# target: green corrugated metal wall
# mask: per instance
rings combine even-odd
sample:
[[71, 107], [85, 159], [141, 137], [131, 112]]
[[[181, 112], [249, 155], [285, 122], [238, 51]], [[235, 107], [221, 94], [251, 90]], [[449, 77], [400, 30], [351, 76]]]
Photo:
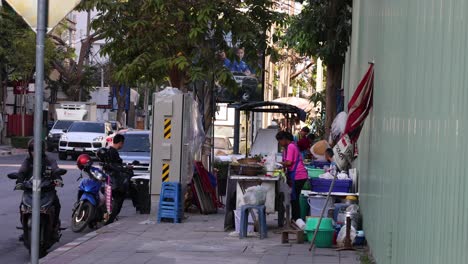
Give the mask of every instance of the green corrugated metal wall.
[[374, 110], [367, 120], [359, 144], [360, 155], [356, 163], [360, 173], [360, 192], [366, 235], [374, 256], [379, 264], [452, 263], [468, 263], [468, 193], [467, 155], [468, 143], [468, 0], [355, 0], [353, 8], [353, 37], [344, 80], [348, 98], [367, 69], [367, 61], [375, 60], [375, 83]]

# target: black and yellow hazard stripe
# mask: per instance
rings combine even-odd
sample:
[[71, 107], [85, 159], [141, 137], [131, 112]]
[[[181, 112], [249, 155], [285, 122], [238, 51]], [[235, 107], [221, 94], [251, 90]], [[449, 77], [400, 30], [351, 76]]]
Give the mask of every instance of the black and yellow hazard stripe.
[[171, 129], [172, 127], [171, 122], [171, 118], [165, 118], [164, 121], [164, 139], [171, 139]]
[[169, 165], [168, 163], [163, 163], [162, 168], [162, 182], [166, 182], [169, 181], [169, 174], [170, 170]]

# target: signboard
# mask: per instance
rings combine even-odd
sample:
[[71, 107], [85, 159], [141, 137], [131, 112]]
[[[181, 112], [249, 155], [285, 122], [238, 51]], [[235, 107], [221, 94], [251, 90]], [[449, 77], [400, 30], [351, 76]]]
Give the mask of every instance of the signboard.
[[[82, 1], [80, 0], [48, 0], [48, 11], [47, 28], [47, 32], [49, 32], [70, 12]], [[38, 1], [34, 0], [5, 0], [27, 23], [36, 33], [37, 23], [37, 7]]]

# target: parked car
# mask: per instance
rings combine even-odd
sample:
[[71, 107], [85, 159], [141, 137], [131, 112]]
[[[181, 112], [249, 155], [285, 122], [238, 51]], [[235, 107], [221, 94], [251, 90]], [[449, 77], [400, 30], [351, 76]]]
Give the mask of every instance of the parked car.
[[114, 133], [111, 124], [108, 122], [74, 122], [62, 136], [59, 143], [59, 160], [66, 160], [70, 154], [74, 160], [79, 155], [85, 153], [93, 155], [99, 148], [106, 147], [106, 138]]
[[49, 151], [51, 152], [57, 149], [58, 151], [58, 147], [60, 139], [62, 135], [70, 126], [74, 121], [68, 120], [57, 120], [53, 125], [48, 134], [46, 138], [48, 152]]
[[[125, 142], [123, 148], [119, 150], [120, 157], [123, 159], [124, 164], [133, 166], [134, 173], [137, 175], [149, 173], [149, 168], [151, 160], [151, 147], [150, 140], [151, 132], [146, 130], [130, 130], [118, 133], [125, 136]], [[133, 161], [138, 161], [138, 165], [132, 165]]]

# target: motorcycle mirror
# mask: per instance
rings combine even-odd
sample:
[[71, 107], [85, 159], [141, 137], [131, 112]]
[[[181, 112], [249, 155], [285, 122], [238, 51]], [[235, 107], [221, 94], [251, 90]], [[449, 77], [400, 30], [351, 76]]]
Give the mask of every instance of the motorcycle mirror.
[[65, 133], [67, 133], [67, 129], [65, 129], [61, 130]]
[[16, 173], [11, 173], [6, 176], [10, 179], [18, 179], [18, 174]]
[[136, 160], [132, 162], [132, 165], [140, 165], [140, 162]]

